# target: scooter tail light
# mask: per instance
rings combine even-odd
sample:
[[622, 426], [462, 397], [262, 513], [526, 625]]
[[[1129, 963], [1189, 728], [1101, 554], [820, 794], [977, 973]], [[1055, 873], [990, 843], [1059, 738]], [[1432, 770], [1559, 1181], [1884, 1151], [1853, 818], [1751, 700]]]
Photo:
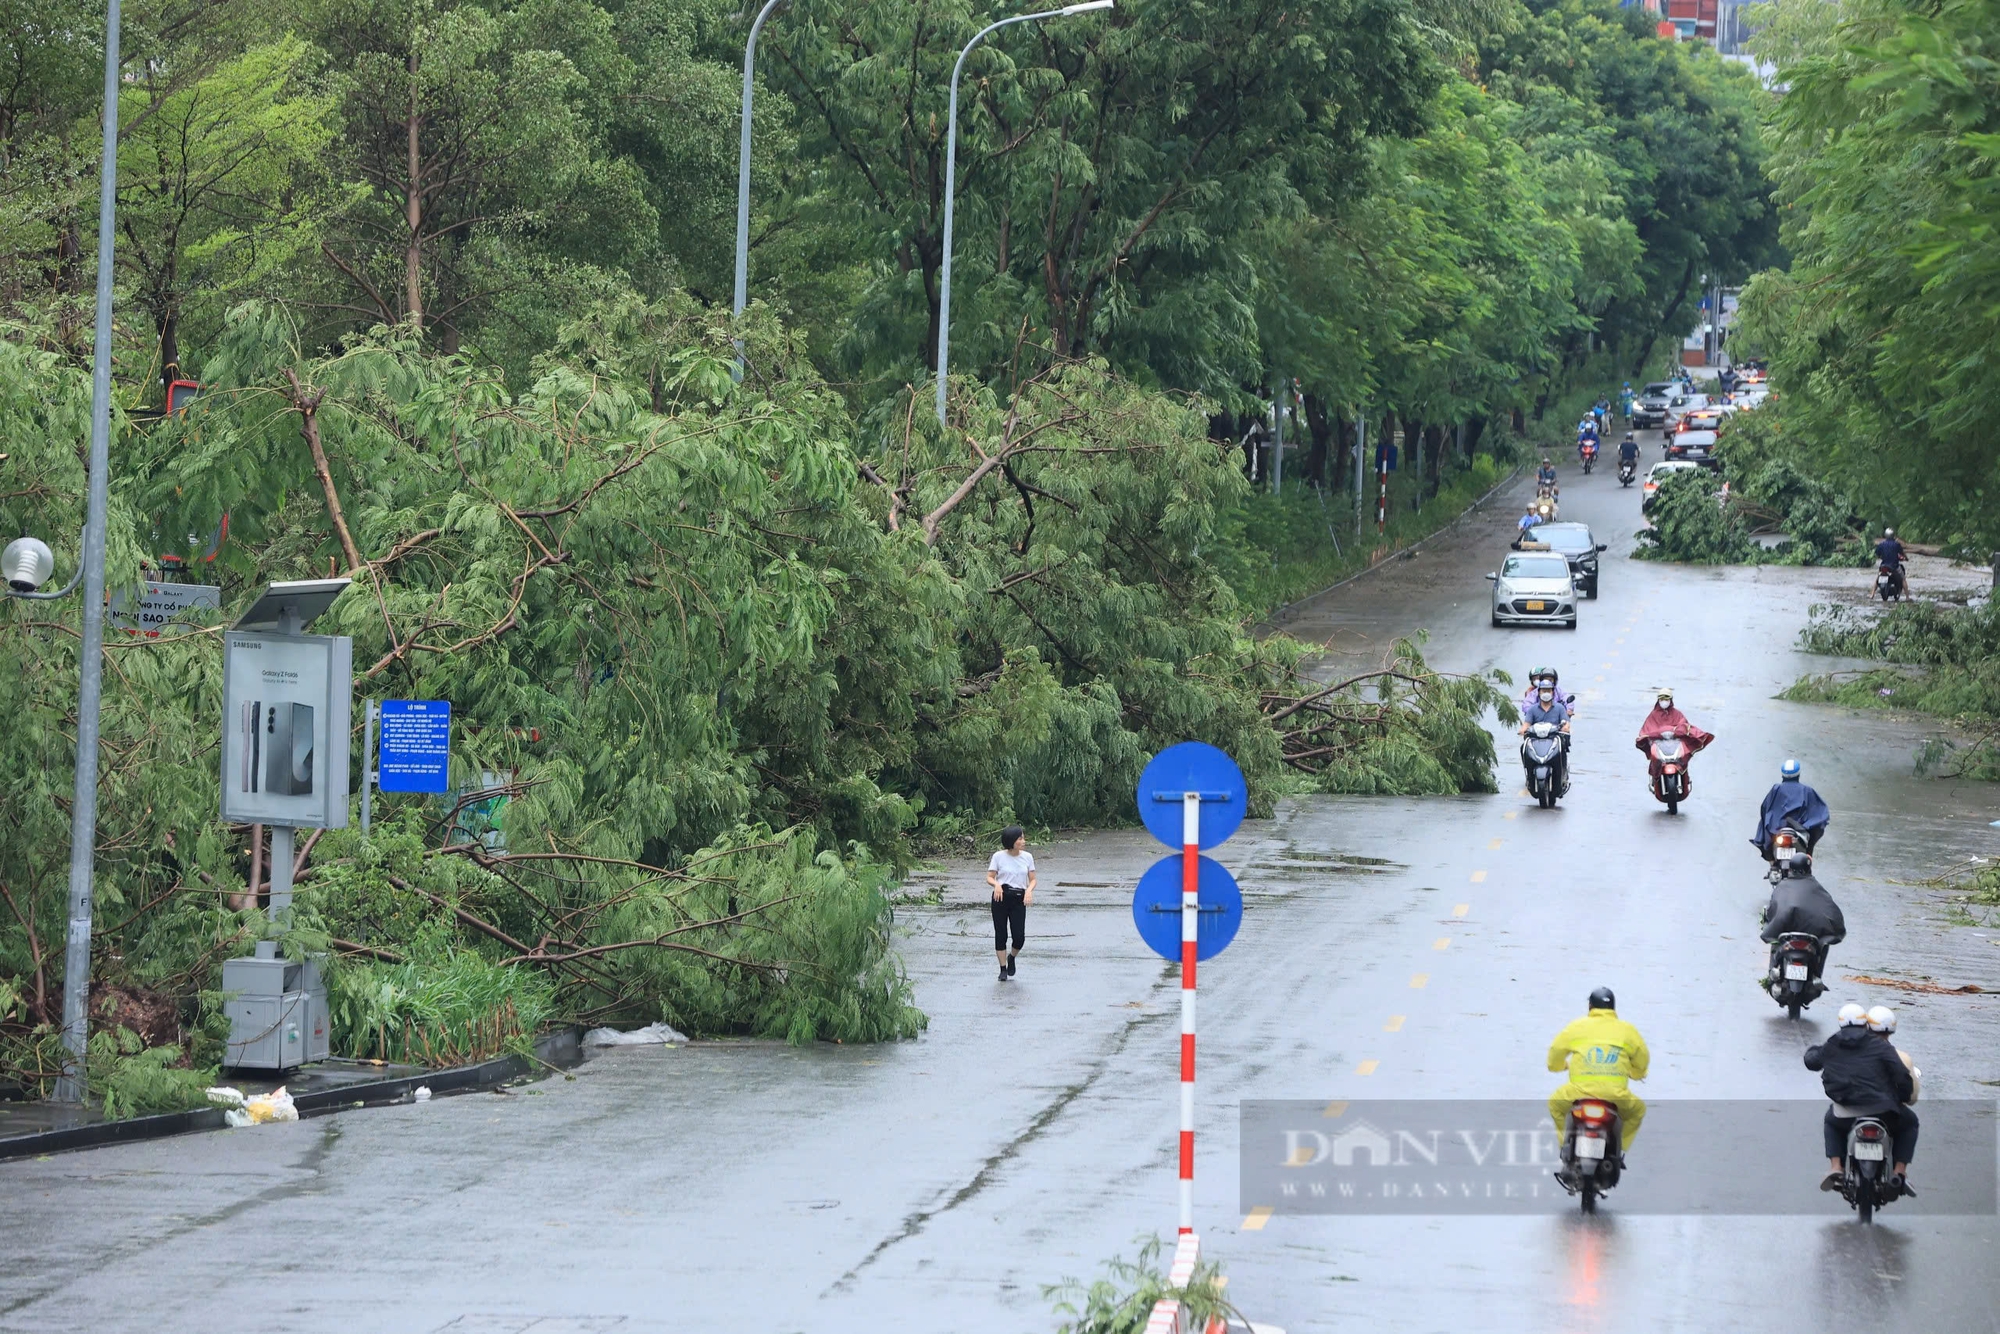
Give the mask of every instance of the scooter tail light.
[[1881, 1140], [1883, 1136], [1882, 1127], [1875, 1125], [1864, 1125], [1857, 1130], [1857, 1138], [1872, 1142]]
[[1599, 1125], [1610, 1117], [1610, 1109], [1606, 1104], [1594, 1102], [1585, 1102], [1577, 1105], [1574, 1112], [1578, 1120], [1588, 1125]]

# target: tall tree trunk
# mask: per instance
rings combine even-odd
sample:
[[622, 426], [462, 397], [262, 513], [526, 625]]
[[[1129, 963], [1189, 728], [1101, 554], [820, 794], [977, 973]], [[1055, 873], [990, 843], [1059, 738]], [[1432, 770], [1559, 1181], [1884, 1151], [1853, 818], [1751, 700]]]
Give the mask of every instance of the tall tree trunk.
[[421, 157], [418, 72], [420, 61], [419, 53], [413, 48], [408, 57], [409, 105], [406, 126], [407, 158], [406, 217], [408, 231], [404, 267], [406, 314], [418, 331], [422, 331], [424, 314], [421, 281], [423, 206], [422, 161]]
[[1327, 404], [1315, 395], [1308, 394], [1301, 397], [1311, 438], [1311, 447], [1304, 464], [1303, 473], [1315, 486], [1324, 488], [1326, 484], [1328, 463], [1336, 428], [1327, 411]]
[[1435, 495], [1441, 488], [1442, 465], [1445, 448], [1445, 428], [1435, 423], [1424, 428], [1423, 436], [1426, 455], [1426, 496]]
[[1517, 406], [1511, 410], [1510, 426], [1513, 433], [1518, 436], [1526, 435], [1526, 419], [1523, 409]]
[[1478, 444], [1488, 423], [1488, 418], [1482, 414], [1473, 417], [1466, 425], [1464, 448], [1465, 461], [1469, 465], [1478, 452]]

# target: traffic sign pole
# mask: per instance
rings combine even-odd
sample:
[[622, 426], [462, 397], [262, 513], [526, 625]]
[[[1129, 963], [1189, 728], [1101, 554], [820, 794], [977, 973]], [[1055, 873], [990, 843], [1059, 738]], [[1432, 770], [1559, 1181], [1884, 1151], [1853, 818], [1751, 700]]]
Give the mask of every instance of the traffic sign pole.
[[1180, 1089], [1179, 1200], [1179, 1233], [1185, 1236], [1193, 1232], [1195, 1015], [1196, 1003], [1197, 943], [1199, 916], [1198, 892], [1201, 794], [1193, 791], [1183, 793], [1182, 903], [1182, 979], [1181, 1002], [1182, 1019]]

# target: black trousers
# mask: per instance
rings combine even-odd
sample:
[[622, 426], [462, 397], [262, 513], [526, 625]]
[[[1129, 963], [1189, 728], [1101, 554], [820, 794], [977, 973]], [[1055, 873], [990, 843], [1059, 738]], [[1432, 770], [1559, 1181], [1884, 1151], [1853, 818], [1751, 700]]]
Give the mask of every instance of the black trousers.
[[994, 929], [996, 951], [1008, 950], [1008, 937], [1011, 929], [1013, 951], [1019, 952], [1024, 942], [1026, 913], [1025, 890], [1003, 887], [1000, 897], [992, 900], [990, 904]]
[[[1906, 1106], [1895, 1111], [1876, 1113], [1873, 1118], [1883, 1123], [1892, 1135], [1893, 1161], [1897, 1163], [1912, 1163], [1919, 1132], [1919, 1120], [1914, 1110]], [[1845, 1158], [1848, 1137], [1855, 1119], [1838, 1117], [1830, 1106], [1823, 1120], [1823, 1136], [1826, 1156], [1831, 1159]]]

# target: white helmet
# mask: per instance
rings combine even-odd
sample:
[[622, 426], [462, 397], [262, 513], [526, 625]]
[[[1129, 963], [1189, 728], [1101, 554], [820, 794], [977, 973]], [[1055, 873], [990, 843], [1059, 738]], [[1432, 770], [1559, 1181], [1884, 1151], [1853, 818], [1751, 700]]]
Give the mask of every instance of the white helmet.
[[1866, 1015], [1867, 1025], [1871, 1031], [1884, 1034], [1893, 1033], [1896, 1028], [1896, 1017], [1894, 1011], [1883, 1005], [1877, 1005], [1867, 1010]]
[[1884, 538], [1892, 538], [1895, 536], [1895, 532], [1893, 528], [1885, 528], [1884, 533]]
[[1841, 1007], [1837, 1014], [1837, 1024], [1841, 1028], [1866, 1025], [1867, 1020], [1867, 1011], [1857, 1003], [1849, 1002]]

